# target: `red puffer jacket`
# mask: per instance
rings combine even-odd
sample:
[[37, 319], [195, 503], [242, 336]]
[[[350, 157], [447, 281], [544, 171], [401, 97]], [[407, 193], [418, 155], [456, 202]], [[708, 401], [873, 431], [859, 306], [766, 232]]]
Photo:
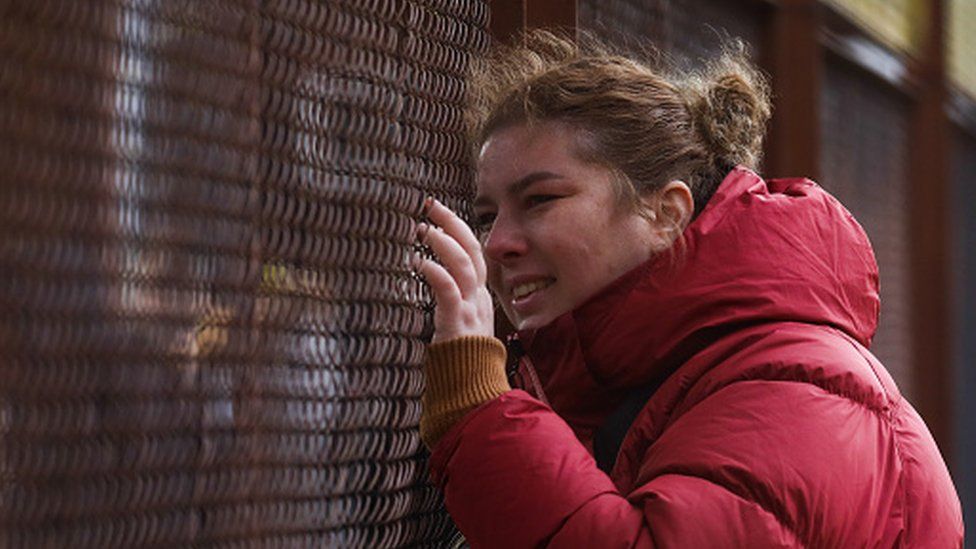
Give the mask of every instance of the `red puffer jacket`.
[[[552, 408], [521, 390], [510, 391], [470, 412], [439, 441], [431, 457], [432, 476], [444, 491], [447, 507], [472, 547], [890, 547], [961, 547], [963, 527], [959, 500], [942, 458], [922, 419], [900, 394], [888, 373], [868, 350], [878, 317], [877, 267], [863, 230], [838, 202], [809, 180], [765, 180], [739, 167], [729, 174], [703, 213], [688, 227], [680, 257], [659, 257], [625, 275], [582, 306], [535, 333], [519, 333]], [[626, 394], [657, 379], [664, 379], [625, 436], [611, 476], [599, 471], [591, 454], [593, 434]]]

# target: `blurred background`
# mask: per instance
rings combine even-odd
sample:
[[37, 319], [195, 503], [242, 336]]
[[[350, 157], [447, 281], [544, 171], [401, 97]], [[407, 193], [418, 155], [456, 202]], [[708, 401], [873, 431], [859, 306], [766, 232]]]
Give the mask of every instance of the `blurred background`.
[[455, 534], [426, 470], [426, 454], [417, 435], [425, 342], [432, 332], [430, 292], [412, 271], [413, 227], [429, 194], [464, 212], [471, 179], [462, 124], [465, 73], [471, 58], [529, 26], [591, 32], [642, 54], [648, 42], [688, 67], [702, 62], [731, 37], [743, 40], [773, 83], [775, 111], [766, 146], [764, 176], [810, 176], [836, 195], [864, 226], [874, 245], [881, 272], [881, 323], [873, 348], [929, 425], [947, 459], [968, 519], [976, 513], [976, 18], [976, 0], [88, 0], [0, 0], [0, 547], [122, 547], [156, 545], [441, 547]]

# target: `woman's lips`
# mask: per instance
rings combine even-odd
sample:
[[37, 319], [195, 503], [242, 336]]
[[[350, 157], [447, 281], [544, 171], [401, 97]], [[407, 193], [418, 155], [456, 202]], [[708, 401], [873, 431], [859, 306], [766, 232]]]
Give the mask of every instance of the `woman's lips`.
[[555, 281], [555, 279], [546, 279], [540, 281], [518, 285], [513, 290], [512, 305], [515, 310], [520, 314], [541, 305], [544, 293]]

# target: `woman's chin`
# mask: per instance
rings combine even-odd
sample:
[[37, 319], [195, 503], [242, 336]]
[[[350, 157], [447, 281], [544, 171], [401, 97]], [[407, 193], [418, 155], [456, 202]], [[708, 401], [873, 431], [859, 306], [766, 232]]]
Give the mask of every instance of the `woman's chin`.
[[570, 310], [567, 308], [559, 310], [553, 307], [553, 303], [549, 302], [540, 304], [528, 310], [520, 311], [511, 304], [501, 307], [510, 324], [518, 331], [539, 329], [549, 324], [564, 313]]
[[533, 330], [541, 328], [552, 322], [557, 315], [554, 315], [550, 313], [540, 312], [525, 316], [524, 318], [510, 318], [514, 327], [519, 331], [528, 330]]

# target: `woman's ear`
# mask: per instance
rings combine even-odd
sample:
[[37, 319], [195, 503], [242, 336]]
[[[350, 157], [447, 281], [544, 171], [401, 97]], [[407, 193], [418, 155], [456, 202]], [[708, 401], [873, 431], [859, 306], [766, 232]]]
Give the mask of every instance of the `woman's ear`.
[[691, 221], [694, 211], [694, 200], [690, 188], [684, 181], [675, 180], [670, 182], [658, 191], [658, 201], [660, 214], [679, 235]]
[[641, 199], [645, 217], [652, 225], [662, 247], [668, 247], [683, 231], [690, 222], [694, 211], [694, 200], [687, 184], [679, 180], [675, 180], [646, 195]]

